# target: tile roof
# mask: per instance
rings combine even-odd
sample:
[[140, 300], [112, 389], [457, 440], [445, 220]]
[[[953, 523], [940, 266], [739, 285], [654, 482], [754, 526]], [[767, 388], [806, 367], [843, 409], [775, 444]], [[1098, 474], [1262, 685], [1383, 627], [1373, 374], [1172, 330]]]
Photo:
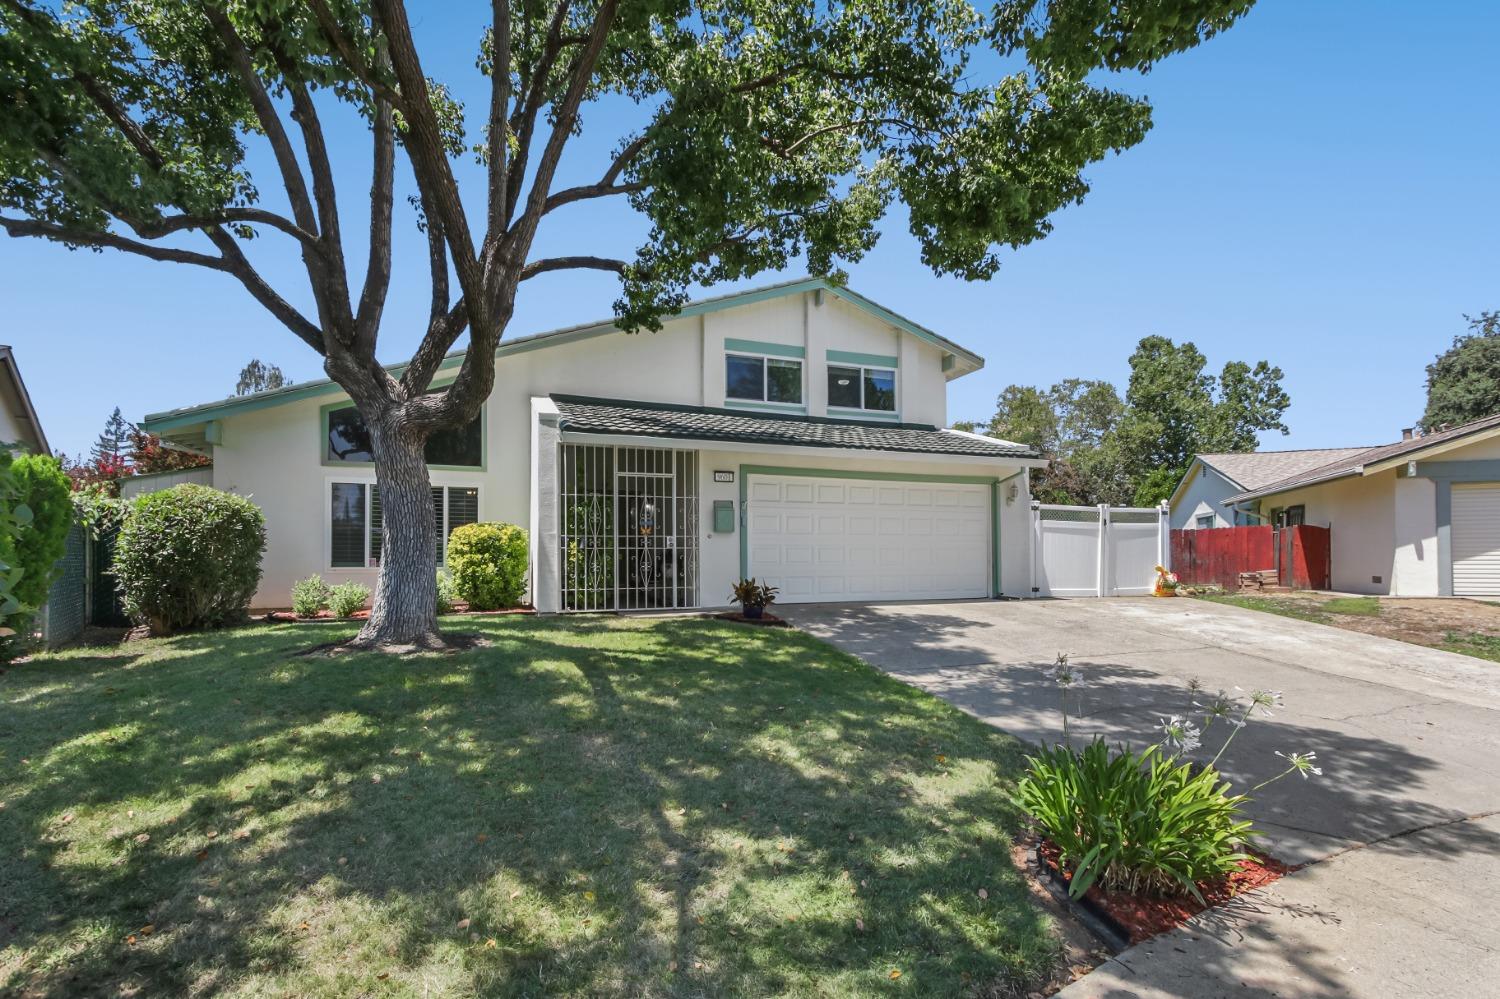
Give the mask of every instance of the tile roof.
[[553, 394], [550, 399], [558, 406], [560, 428], [570, 432], [642, 436], [688, 440], [870, 450], [1002, 458], [1036, 458], [1038, 453], [1024, 445], [921, 424], [855, 421], [639, 402]]
[[1205, 453], [1196, 456], [1202, 463], [1211, 467], [1242, 489], [1255, 489], [1314, 468], [1370, 450], [1366, 447], [1361, 447], [1231, 453]]
[[1400, 458], [1412, 457], [1439, 445], [1455, 442], [1477, 434], [1500, 429], [1500, 413], [1448, 429], [1364, 450], [1257, 487], [1253, 487], [1223, 501], [1225, 505], [1285, 492], [1293, 489], [1360, 474], [1365, 467]]

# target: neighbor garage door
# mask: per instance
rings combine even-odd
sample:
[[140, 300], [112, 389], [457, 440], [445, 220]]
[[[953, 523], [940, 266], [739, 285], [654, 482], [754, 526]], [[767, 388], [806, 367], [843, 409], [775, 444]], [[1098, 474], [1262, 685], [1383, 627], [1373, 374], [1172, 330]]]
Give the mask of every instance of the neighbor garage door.
[[1500, 595], [1500, 484], [1482, 484], [1453, 484], [1452, 489], [1451, 520], [1451, 547], [1453, 571], [1453, 594], [1459, 596]]
[[748, 482], [748, 549], [750, 574], [779, 587], [782, 602], [985, 597], [990, 592], [989, 487], [984, 484], [920, 482], [752, 475]]

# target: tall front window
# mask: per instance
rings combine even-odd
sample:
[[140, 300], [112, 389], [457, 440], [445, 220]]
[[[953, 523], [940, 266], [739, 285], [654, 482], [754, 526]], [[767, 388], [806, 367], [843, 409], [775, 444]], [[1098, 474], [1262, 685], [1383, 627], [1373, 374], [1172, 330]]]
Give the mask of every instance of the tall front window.
[[828, 369], [828, 405], [833, 408], [865, 410], [883, 412], [896, 412], [896, 379], [894, 370], [882, 368], [842, 366], [829, 364]]
[[802, 403], [802, 364], [800, 360], [740, 354], [726, 354], [726, 399], [795, 404]]
[[[374, 459], [371, 435], [363, 418], [354, 405], [327, 410], [325, 422], [324, 463], [372, 463]], [[477, 417], [465, 426], [436, 431], [428, 439], [425, 450], [426, 461], [431, 466], [479, 467], [483, 465], [481, 417]]]
[[[383, 520], [379, 488], [375, 483], [336, 482], [331, 484], [330, 536], [330, 568], [378, 567], [381, 561]], [[435, 526], [436, 556], [438, 565], [445, 564], [447, 539], [457, 527], [478, 522], [478, 487], [460, 486], [433, 486], [431, 490]]]

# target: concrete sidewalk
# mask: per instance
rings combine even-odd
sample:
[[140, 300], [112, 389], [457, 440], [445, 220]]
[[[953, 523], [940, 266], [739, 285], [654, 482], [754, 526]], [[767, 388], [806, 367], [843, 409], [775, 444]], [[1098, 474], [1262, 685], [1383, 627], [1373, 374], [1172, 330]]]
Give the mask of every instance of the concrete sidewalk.
[[1240, 787], [1277, 772], [1275, 752], [1314, 751], [1326, 771], [1322, 779], [1287, 778], [1261, 794], [1251, 809], [1273, 856], [1309, 867], [1120, 955], [1060, 993], [1068, 999], [1248, 996], [1287, 997], [1500, 996], [1500, 815], [1500, 665], [1361, 634], [1200, 601], [1139, 599], [777, 608], [794, 623], [1026, 740], [1040, 743], [1061, 737], [1056, 690], [1043, 672], [1059, 651], [1069, 652], [1086, 677], [1074, 737], [1153, 742], [1160, 717], [1191, 712], [1187, 681], [1196, 676], [1209, 691], [1260, 688], [1283, 691], [1286, 707], [1244, 729], [1220, 763]]

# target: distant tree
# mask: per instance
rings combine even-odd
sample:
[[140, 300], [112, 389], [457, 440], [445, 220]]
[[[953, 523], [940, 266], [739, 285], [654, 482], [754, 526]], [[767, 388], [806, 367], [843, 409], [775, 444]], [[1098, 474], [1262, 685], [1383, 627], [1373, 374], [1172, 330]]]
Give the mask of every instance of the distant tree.
[[285, 378], [279, 366], [266, 364], [258, 359], [253, 359], [241, 370], [234, 394], [243, 395], [281, 388], [291, 384], [290, 380]]
[[123, 416], [120, 407], [115, 407], [91, 449], [90, 455], [96, 465], [107, 468], [121, 465], [124, 461], [130, 445], [130, 435], [134, 428]]
[[1032, 472], [1032, 495], [1043, 502], [1081, 504], [1118, 501], [1120, 491], [1113, 486], [1108, 463], [1093, 454], [1122, 415], [1123, 405], [1114, 386], [1105, 381], [1070, 378], [1043, 390], [1033, 386], [1010, 385], [997, 398], [996, 411], [985, 430], [988, 435], [1029, 445], [1051, 460], [1049, 467]]
[[138, 475], [207, 466], [212, 463], [208, 456], [168, 444], [157, 435], [136, 429], [131, 436], [131, 450], [129, 458], [131, 472]]
[[1476, 316], [1464, 316], [1469, 328], [1468, 332], [1456, 336], [1451, 347], [1427, 367], [1427, 403], [1419, 425], [1429, 433], [1445, 425], [1458, 425], [1500, 412], [1500, 311], [1485, 311]]
[[1123, 417], [1111, 436], [1110, 444], [1118, 449], [1132, 488], [1132, 501], [1138, 505], [1153, 505], [1168, 497], [1196, 453], [1254, 451], [1260, 432], [1270, 430], [1289, 431], [1281, 419], [1291, 400], [1280, 384], [1284, 373], [1264, 360], [1251, 366], [1243, 362], [1227, 362], [1218, 378], [1206, 372], [1206, 357], [1190, 342], [1178, 345], [1164, 336], [1143, 337], [1130, 359], [1131, 370]]

